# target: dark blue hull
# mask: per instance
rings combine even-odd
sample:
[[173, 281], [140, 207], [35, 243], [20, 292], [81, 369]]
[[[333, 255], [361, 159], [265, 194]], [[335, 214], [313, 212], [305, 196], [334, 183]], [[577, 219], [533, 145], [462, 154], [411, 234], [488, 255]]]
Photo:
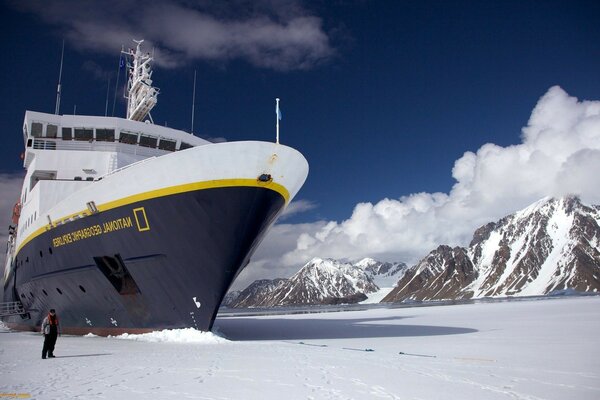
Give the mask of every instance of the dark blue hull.
[[285, 204], [285, 199], [279, 192], [263, 187], [232, 186], [203, 189], [146, 199], [115, 207], [47, 230], [24, 245], [17, 254], [12, 273], [4, 288], [4, 301], [21, 300], [31, 318], [11, 317], [4, 320], [9, 327], [20, 329], [37, 329], [49, 308], [55, 308], [60, 317], [63, 332], [75, 334], [95, 333], [100, 335], [145, 332], [159, 329], [192, 327], [202, 330], [210, 330], [222, 299], [236, 276], [247, 264], [252, 253]]

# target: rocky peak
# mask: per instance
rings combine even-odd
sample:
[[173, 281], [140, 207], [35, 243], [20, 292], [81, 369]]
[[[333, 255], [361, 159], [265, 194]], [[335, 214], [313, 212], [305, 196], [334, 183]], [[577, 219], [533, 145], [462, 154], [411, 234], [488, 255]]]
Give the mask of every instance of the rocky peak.
[[545, 198], [496, 222], [489, 223], [476, 230], [468, 248], [440, 246], [408, 271], [395, 289], [383, 301], [398, 301], [405, 298], [420, 299], [442, 299], [471, 297], [545, 294], [556, 290], [573, 289], [581, 291], [600, 291], [600, 206], [584, 206], [578, 197], [568, 196], [561, 198]]

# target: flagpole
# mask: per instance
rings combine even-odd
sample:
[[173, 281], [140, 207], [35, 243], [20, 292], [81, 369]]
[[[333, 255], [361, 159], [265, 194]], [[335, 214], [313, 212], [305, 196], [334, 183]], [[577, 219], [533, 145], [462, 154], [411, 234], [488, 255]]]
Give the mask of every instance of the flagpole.
[[280, 99], [278, 98], [276, 98], [276, 143], [279, 144], [279, 128], [280, 114], [279, 103]]

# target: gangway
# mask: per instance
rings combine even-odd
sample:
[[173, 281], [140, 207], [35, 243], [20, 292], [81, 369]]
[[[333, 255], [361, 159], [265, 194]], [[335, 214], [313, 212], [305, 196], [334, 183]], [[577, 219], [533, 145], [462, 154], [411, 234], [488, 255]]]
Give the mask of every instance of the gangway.
[[4, 317], [18, 315], [26, 315], [27, 312], [20, 301], [14, 302], [4, 302], [0, 303], [0, 317]]

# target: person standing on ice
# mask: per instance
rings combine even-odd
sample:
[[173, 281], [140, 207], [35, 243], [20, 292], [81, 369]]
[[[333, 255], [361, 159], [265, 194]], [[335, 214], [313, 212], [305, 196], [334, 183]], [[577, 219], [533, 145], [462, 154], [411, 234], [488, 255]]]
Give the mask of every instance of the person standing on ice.
[[59, 320], [54, 309], [50, 309], [49, 313], [44, 319], [41, 326], [41, 331], [45, 338], [42, 353], [42, 359], [46, 359], [46, 355], [48, 355], [48, 358], [55, 358], [53, 353], [55, 346], [57, 338], [60, 332], [59, 329]]

